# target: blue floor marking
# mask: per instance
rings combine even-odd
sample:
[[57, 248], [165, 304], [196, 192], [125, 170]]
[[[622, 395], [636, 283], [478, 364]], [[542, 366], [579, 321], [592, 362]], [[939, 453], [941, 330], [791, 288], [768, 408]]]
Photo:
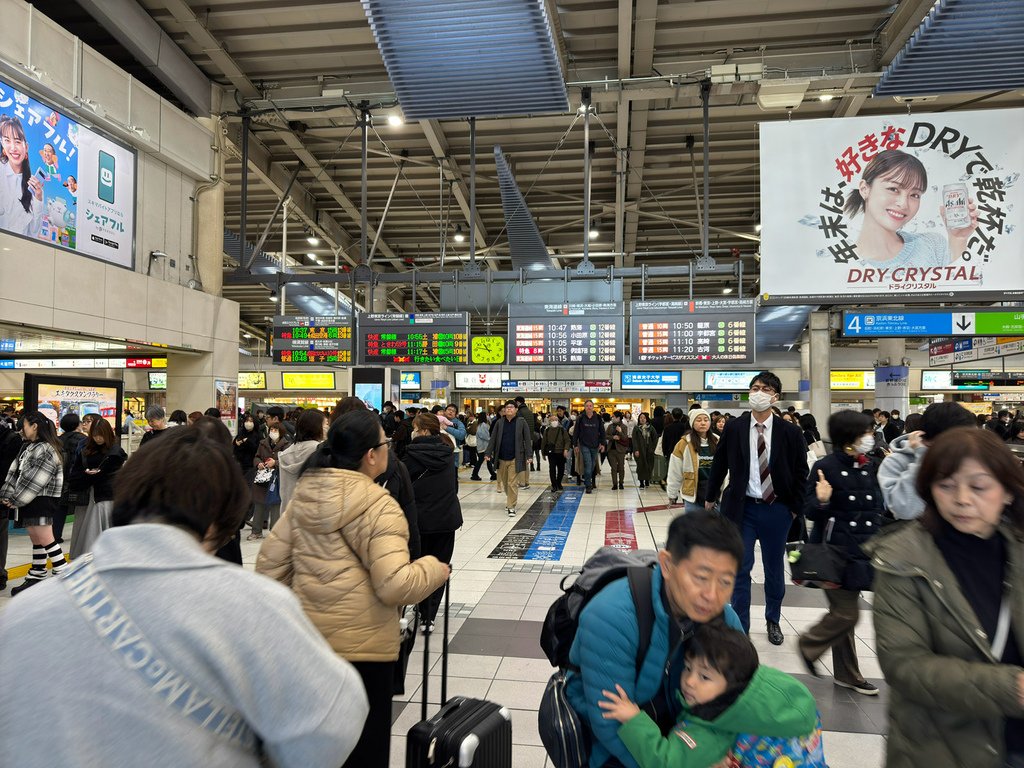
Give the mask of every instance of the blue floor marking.
[[585, 492], [578, 488], [569, 488], [563, 492], [524, 556], [523, 560], [559, 561], [577, 512]]

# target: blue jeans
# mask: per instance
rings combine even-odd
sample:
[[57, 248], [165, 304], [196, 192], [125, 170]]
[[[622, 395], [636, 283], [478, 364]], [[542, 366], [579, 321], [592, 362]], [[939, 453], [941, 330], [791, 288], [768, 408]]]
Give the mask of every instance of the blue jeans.
[[580, 445], [580, 453], [583, 465], [583, 476], [585, 487], [591, 487], [594, 485], [594, 471], [598, 461], [600, 452], [598, 448], [591, 448]]
[[748, 499], [745, 503], [741, 532], [744, 545], [744, 555], [733, 594], [731, 603], [746, 631], [750, 630], [751, 573], [754, 563], [754, 544], [760, 541], [765, 581], [764, 587], [766, 600], [765, 619], [776, 623], [780, 621], [782, 601], [785, 593], [785, 543], [793, 518], [791, 512], [785, 505], [778, 503], [768, 504], [756, 503]]

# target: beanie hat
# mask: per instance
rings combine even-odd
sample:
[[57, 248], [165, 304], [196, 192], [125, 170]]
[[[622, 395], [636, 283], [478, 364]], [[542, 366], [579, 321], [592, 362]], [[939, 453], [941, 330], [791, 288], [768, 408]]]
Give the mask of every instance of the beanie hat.
[[698, 416], [704, 416], [708, 418], [710, 423], [711, 419], [710, 415], [704, 408], [698, 408], [690, 411], [686, 414], [688, 416], [691, 427]]

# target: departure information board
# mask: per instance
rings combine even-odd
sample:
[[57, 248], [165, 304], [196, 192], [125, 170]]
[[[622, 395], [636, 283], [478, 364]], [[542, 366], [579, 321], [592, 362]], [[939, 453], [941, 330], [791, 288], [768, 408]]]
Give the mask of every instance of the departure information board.
[[359, 335], [362, 340], [359, 349], [359, 364], [437, 364], [458, 365], [468, 363], [469, 341], [469, 318], [466, 312], [408, 314], [390, 313], [359, 313], [358, 318]]
[[275, 316], [272, 343], [273, 362], [283, 364], [352, 363], [352, 344], [353, 328], [351, 315], [331, 316]]
[[651, 365], [720, 362], [745, 363], [755, 361], [755, 308], [752, 300], [713, 300], [691, 300], [631, 301], [631, 363], [635, 365]]
[[509, 340], [511, 364], [552, 364], [621, 365], [623, 361], [624, 331], [623, 305], [619, 302], [602, 303], [556, 304], [509, 304]]

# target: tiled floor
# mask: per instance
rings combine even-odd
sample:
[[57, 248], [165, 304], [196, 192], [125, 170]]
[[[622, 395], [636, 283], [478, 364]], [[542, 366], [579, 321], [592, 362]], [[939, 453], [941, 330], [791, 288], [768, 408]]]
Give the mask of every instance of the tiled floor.
[[[487, 557], [520, 518], [510, 519], [504, 512], [504, 494], [497, 494], [493, 484], [471, 482], [464, 471], [461, 495], [465, 525], [457, 536], [451, 594], [448, 694], [492, 699], [510, 709], [513, 721], [514, 765], [518, 768], [542, 768], [549, 764], [537, 733], [536, 712], [545, 684], [552, 671], [537, 642], [547, 608], [558, 594], [562, 573], [582, 563], [590, 553], [605, 544], [605, 513], [610, 510], [664, 505], [664, 494], [657, 488], [641, 490], [631, 487], [627, 470], [627, 491], [608, 491], [607, 475], [596, 493], [584, 495], [558, 562], [494, 559]], [[831, 768], [876, 768], [884, 764], [887, 692], [874, 652], [874, 634], [868, 602], [857, 631], [861, 672], [881, 689], [881, 696], [872, 699], [835, 686], [827, 676], [817, 680], [807, 674], [795, 650], [798, 633], [816, 622], [824, 612], [824, 600], [819, 592], [789, 586], [784, 604], [782, 628], [787, 638], [780, 648], [768, 643], [764, 624], [758, 620], [764, 601], [759, 564], [754, 574], [751, 636], [762, 662], [794, 675], [806, 684], [817, 700], [824, 724], [826, 756]], [[405, 733], [421, 718], [423, 639], [420, 635], [410, 661], [405, 695], [395, 697], [391, 766], [404, 766]], [[633, 517], [638, 548], [655, 548], [661, 544], [671, 518], [679, 509], [639, 512]], [[441, 693], [440, 620], [431, 645], [428, 686], [429, 713], [436, 712]], [[531, 488], [520, 491], [519, 516], [546, 490], [546, 465], [543, 473], [533, 473]], [[8, 565], [29, 562], [31, 549], [26, 536], [12, 535]], [[253, 568], [259, 542], [242, 542], [246, 567]], [[821, 666], [830, 671], [832, 662], [826, 653]], [[0, 610], [9, 596], [9, 591], [0, 594]], [[64, 537], [70, 541], [70, 525]]]

